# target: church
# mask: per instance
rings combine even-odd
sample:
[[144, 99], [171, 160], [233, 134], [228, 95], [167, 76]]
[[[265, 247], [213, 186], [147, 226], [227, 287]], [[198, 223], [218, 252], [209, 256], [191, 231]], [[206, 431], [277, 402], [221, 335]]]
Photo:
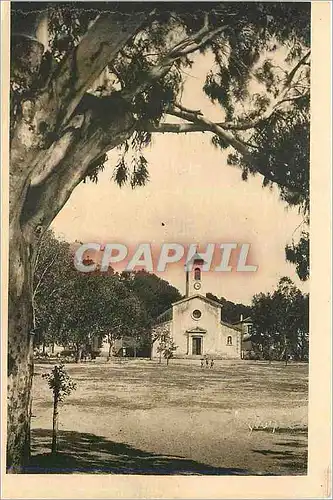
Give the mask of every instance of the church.
[[[172, 307], [158, 317], [154, 328], [155, 336], [158, 337], [159, 333], [169, 333], [177, 347], [174, 353], [174, 358], [200, 358], [206, 356], [216, 359], [242, 359], [242, 339], [243, 331], [240, 326], [232, 325], [222, 321], [222, 304], [205, 297], [203, 278], [204, 273], [202, 269], [205, 263], [203, 259], [199, 254], [195, 254], [191, 261], [185, 268], [186, 284], [186, 293], [184, 298], [172, 304]], [[154, 342], [152, 354], [154, 358], [159, 356], [158, 349], [159, 344], [158, 339]]]

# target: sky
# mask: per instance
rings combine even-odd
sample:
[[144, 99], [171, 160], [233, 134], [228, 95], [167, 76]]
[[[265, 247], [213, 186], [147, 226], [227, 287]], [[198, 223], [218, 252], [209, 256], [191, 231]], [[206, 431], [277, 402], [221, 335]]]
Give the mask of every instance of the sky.
[[[131, 255], [138, 243], [151, 243], [157, 253], [163, 242], [187, 244], [198, 243], [202, 252], [208, 243], [250, 243], [249, 264], [258, 265], [257, 272], [215, 272], [203, 273], [204, 286], [205, 290], [233, 301], [250, 305], [253, 294], [271, 291], [275, 288], [280, 277], [288, 276], [304, 291], [308, 292], [308, 284], [301, 283], [296, 274], [294, 266], [285, 261], [285, 245], [298, 238], [301, 230], [302, 216], [279, 199], [277, 188], [262, 188], [262, 177], [258, 175], [243, 182], [240, 169], [226, 165], [227, 154], [216, 149], [211, 143], [212, 134], [206, 133], [185, 134], [154, 134], [153, 143], [143, 152], [149, 164], [150, 181], [146, 186], [133, 189], [129, 187], [119, 188], [111, 179], [118, 152], [111, 152], [105, 170], [101, 173], [97, 184], [90, 182], [80, 184], [52, 224], [55, 233], [72, 242], [121, 243], [129, 246]], [[199, 55], [190, 73], [186, 74], [186, 82], [182, 98], [183, 105], [195, 109], [199, 109], [212, 120], [222, 120], [223, 116], [219, 107], [212, 104], [202, 92], [203, 77], [212, 66], [211, 58]], [[185, 293], [185, 274], [182, 264], [168, 265], [165, 272], [157, 274], [178, 288], [181, 293]], [[168, 117], [168, 122], [176, 122], [175, 118]]]

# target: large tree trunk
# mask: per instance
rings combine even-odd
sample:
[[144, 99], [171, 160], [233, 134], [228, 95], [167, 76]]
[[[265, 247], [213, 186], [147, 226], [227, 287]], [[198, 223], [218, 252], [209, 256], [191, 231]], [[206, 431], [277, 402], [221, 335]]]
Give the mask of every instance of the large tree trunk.
[[[27, 460], [29, 447], [29, 418], [32, 377], [32, 347], [30, 336], [33, 326], [32, 295], [32, 272], [36, 247], [41, 236], [64, 205], [77, 185], [82, 181], [92, 161], [103, 151], [112, 149], [131, 135], [133, 128], [133, 117], [125, 112], [121, 115], [108, 116], [109, 122], [105, 129], [97, 129], [87, 133], [88, 137], [78, 138], [73, 132], [69, 132], [72, 142], [72, 146], [69, 151], [60, 140], [52, 145], [48, 151], [38, 150], [39, 160], [36, 167], [43, 173], [50, 160], [56, 168], [55, 173], [37, 182], [30, 178], [31, 173], [30, 168], [31, 157], [26, 153], [27, 134], [21, 130], [24, 125], [17, 125], [17, 137], [12, 141], [11, 156], [10, 215], [11, 220], [10, 235], [9, 314], [8, 347], [8, 372], [9, 376], [8, 395], [8, 466], [11, 471], [18, 471]], [[24, 135], [26, 140], [23, 144], [21, 140]]]
[[7, 466], [8, 472], [21, 472], [22, 468], [29, 460], [29, 448], [31, 400], [31, 394], [33, 371], [33, 330], [31, 271], [30, 256], [31, 247], [25, 239], [18, 226], [11, 233], [9, 249], [10, 253], [9, 273], [8, 336], [8, 382], [7, 405]]
[[9, 188], [10, 212], [10, 245], [8, 346], [7, 467], [10, 472], [20, 472], [29, 457], [29, 437], [32, 377], [33, 373], [33, 340], [30, 335], [33, 328], [32, 293], [32, 275], [36, 248], [42, 235], [69, 198], [74, 189], [86, 176], [96, 160], [131, 136], [134, 130], [136, 122], [125, 101], [116, 94], [103, 98], [97, 98], [87, 92], [101, 72], [117, 55], [119, 51], [141, 27], [147, 15], [138, 13], [120, 18], [112, 13], [99, 16], [75, 49], [71, 50], [59, 64], [53, 60], [45, 75], [38, 74], [42, 64], [43, 46], [36, 40], [24, 37], [11, 53], [11, 76], [26, 83], [27, 88], [34, 83], [37, 90], [25, 92], [17, 95], [13, 92], [12, 102], [10, 136], [10, 165]]
[[[21, 175], [16, 180], [12, 164], [11, 171], [13, 185], [10, 190], [11, 209], [9, 293], [8, 357], [8, 391], [7, 466], [11, 472], [19, 472], [28, 459], [29, 451], [29, 416], [31, 399], [33, 342], [30, 335], [33, 328], [32, 292], [32, 272], [35, 250], [40, 237], [63, 206], [76, 186], [83, 178], [90, 163], [102, 148], [103, 136], [98, 143], [98, 132], [94, 139], [82, 141], [66, 156], [65, 151], [59, 160], [57, 173], [43, 181], [40, 186], [34, 187], [26, 178], [30, 158], [27, 159], [28, 165], [17, 164], [17, 169]], [[124, 129], [119, 117], [113, 131], [109, 129], [110, 136], [108, 149], [112, 149], [130, 135], [133, 130], [129, 127]], [[17, 151], [13, 146], [14, 157]], [[25, 151], [21, 151], [22, 159]]]

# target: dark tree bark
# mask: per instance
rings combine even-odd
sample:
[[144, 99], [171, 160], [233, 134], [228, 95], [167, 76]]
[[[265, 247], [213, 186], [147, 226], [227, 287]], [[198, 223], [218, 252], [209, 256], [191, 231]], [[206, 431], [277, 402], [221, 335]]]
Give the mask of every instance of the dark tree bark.
[[59, 414], [59, 410], [58, 408], [59, 402], [59, 395], [56, 391], [54, 394], [53, 415], [52, 439], [51, 450], [52, 454], [57, 454], [58, 436]]

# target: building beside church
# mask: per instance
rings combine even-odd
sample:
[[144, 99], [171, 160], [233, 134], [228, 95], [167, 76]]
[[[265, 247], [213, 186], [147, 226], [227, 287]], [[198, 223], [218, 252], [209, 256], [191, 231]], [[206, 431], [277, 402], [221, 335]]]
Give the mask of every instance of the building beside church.
[[[154, 328], [155, 338], [161, 333], [168, 332], [177, 347], [173, 357], [180, 358], [199, 358], [205, 356], [213, 357], [215, 359], [242, 359], [242, 338], [243, 330], [241, 326], [228, 324], [222, 320], [222, 305], [218, 302], [208, 299], [205, 295], [203, 275], [204, 259], [197, 253], [188, 265], [185, 272], [186, 278], [186, 293], [185, 298], [172, 304], [172, 307], [158, 317]], [[158, 349], [159, 344], [158, 339], [154, 342], [152, 354], [154, 358], [159, 356]]]
[[242, 359], [248, 359], [253, 357], [253, 345], [252, 341], [253, 329], [253, 322], [251, 317], [246, 317], [244, 320], [242, 314], [239, 321], [233, 324], [237, 327], [241, 329], [242, 333], [242, 344], [241, 355]]

